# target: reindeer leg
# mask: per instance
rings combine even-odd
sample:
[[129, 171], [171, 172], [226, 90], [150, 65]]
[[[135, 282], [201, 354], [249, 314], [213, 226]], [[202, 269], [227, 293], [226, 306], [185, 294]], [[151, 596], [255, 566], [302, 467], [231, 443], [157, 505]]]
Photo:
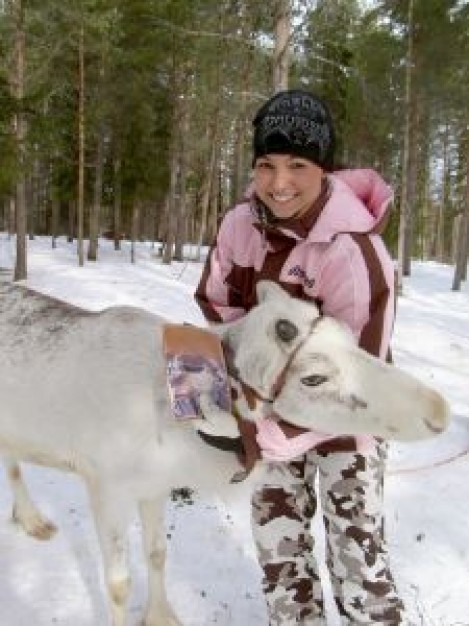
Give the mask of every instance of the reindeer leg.
[[132, 508], [127, 501], [123, 501], [121, 493], [117, 490], [103, 490], [93, 481], [89, 481], [88, 485], [91, 505], [94, 515], [94, 519], [102, 554], [105, 578], [110, 600], [110, 607], [113, 626], [125, 626], [127, 605], [131, 582], [127, 559], [127, 531], [131, 520]]
[[165, 498], [141, 501], [139, 505], [143, 535], [143, 542], [148, 571], [148, 600], [146, 613], [143, 626], [180, 626], [179, 622], [171, 608], [166, 597], [164, 581], [164, 570], [166, 551], [166, 535], [164, 522]]
[[23, 479], [21, 469], [19, 463], [14, 459], [7, 456], [4, 460], [4, 464], [13, 496], [12, 520], [22, 526], [26, 533], [40, 540], [48, 540], [56, 533], [57, 527], [49, 520], [43, 516], [32, 500]]

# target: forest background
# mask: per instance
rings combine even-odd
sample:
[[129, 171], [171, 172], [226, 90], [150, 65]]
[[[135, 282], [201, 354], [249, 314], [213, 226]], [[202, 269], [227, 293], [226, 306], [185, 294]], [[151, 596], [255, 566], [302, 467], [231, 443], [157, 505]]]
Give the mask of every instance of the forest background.
[[201, 246], [212, 242], [220, 216], [242, 196], [251, 171], [251, 120], [255, 111], [270, 94], [287, 86], [311, 89], [331, 104], [339, 136], [339, 162], [346, 166], [376, 167], [395, 189], [397, 201], [385, 238], [397, 262], [399, 281], [411, 272], [412, 257], [454, 264], [452, 289], [457, 290], [466, 277], [469, 242], [469, 1], [453, 0], [272, 0], [0, 0], [0, 229], [16, 235], [16, 281], [27, 276], [27, 237], [49, 234], [53, 245], [59, 235], [77, 242], [78, 265], [98, 260], [98, 236], [113, 237], [118, 250], [121, 238], [158, 241], [163, 263], [184, 259], [184, 242], [197, 244], [190, 248], [199, 260]]

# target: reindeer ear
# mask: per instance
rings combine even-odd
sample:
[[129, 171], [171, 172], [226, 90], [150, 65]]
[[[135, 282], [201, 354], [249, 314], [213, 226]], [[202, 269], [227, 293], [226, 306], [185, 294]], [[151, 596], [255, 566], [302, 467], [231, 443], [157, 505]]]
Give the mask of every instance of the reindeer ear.
[[263, 302], [268, 299], [275, 298], [282, 298], [289, 297], [287, 293], [277, 284], [271, 281], [266, 280], [262, 280], [257, 284], [256, 288], [257, 298], [259, 303]]

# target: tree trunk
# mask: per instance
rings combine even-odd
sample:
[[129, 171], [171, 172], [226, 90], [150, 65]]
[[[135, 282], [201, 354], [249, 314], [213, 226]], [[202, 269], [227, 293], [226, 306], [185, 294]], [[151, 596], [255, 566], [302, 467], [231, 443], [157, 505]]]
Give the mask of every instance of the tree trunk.
[[424, 173], [424, 168], [422, 152], [422, 146], [423, 138], [420, 134], [421, 122], [421, 115], [422, 103], [417, 90], [412, 89], [412, 95], [410, 108], [409, 149], [407, 196], [407, 235], [405, 239], [405, 245], [403, 265], [403, 276], [410, 276], [411, 272], [411, 261], [415, 245], [414, 241], [415, 237], [416, 217], [415, 212], [418, 205], [418, 182], [419, 174]]
[[184, 124], [185, 110], [187, 106], [186, 77], [189, 73], [187, 64], [180, 62], [177, 51], [173, 49], [172, 87], [173, 109], [170, 150], [170, 184], [168, 192], [167, 204], [168, 210], [167, 233], [162, 260], [163, 264], [170, 264], [174, 253], [174, 247], [177, 237], [181, 197], [180, 197], [182, 170], [182, 157], [181, 153], [183, 144], [182, 131]]
[[453, 279], [452, 288], [453, 291], [460, 291], [462, 282], [466, 280], [466, 276], [468, 259], [468, 249], [469, 227], [468, 229], [469, 221], [469, 212], [466, 205], [465, 212], [460, 216], [457, 240], [456, 261]]
[[34, 240], [35, 235], [38, 231], [39, 221], [39, 193], [38, 188], [40, 172], [39, 171], [40, 168], [37, 154], [34, 159], [32, 175], [28, 179], [26, 187], [26, 201], [28, 209], [28, 236], [29, 240]]
[[464, 218], [463, 213], [456, 215], [453, 219], [451, 232], [450, 253], [450, 260], [451, 264], [455, 264], [457, 261], [458, 252], [459, 244], [458, 240], [461, 229], [462, 223]]
[[0, 231], [6, 231], [8, 230], [7, 221], [7, 207], [6, 200], [4, 199], [0, 201], [0, 211], [1, 215], [0, 226]]
[[101, 127], [98, 134], [95, 167], [95, 176], [93, 198], [93, 203], [90, 216], [90, 227], [88, 251], [87, 257], [89, 261], [96, 261], [98, 254], [98, 241], [100, 225], [101, 206], [103, 189], [104, 146], [104, 131]]
[[197, 246], [196, 259], [200, 261], [200, 255], [201, 247], [204, 242], [208, 227], [208, 219], [211, 194], [211, 187], [216, 176], [217, 158], [217, 147], [219, 139], [218, 134], [218, 119], [214, 119], [212, 123], [210, 133], [210, 138], [209, 145], [211, 146], [208, 167], [206, 168], [205, 177], [201, 187], [201, 197], [200, 201], [201, 213], [199, 220], [199, 229], [197, 239]]
[[114, 189], [113, 212], [114, 250], [120, 250], [121, 246], [120, 242], [121, 230], [121, 215], [122, 193], [121, 166], [120, 144], [119, 144], [114, 155], [113, 168]]
[[84, 193], [85, 137], [84, 102], [84, 90], [85, 86], [84, 69], [84, 27], [81, 23], [79, 34], [78, 57], [78, 179], [77, 202], [77, 246], [79, 266], [84, 266], [84, 247], [83, 242], [84, 232]]
[[290, 0], [277, 0], [275, 7], [275, 45], [273, 59], [273, 88], [274, 92], [288, 89], [289, 67], [289, 50], [291, 34], [291, 13]]
[[184, 252], [183, 248], [184, 244], [187, 240], [187, 200], [186, 196], [187, 190], [186, 180], [188, 165], [188, 147], [186, 144], [186, 139], [189, 135], [189, 100], [186, 93], [184, 98], [180, 99], [180, 118], [177, 144], [179, 153], [177, 159], [179, 163], [179, 183], [177, 191], [176, 206], [174, 207], [176, 216], [176, 225], [175, 240], [174, 259], [181, 262], [184, 258]]
[[68, 203], [68, 234], [67, 239], [68, 243], [72, 243], [76, 235], [77, 220], [76, 219], [76, 201], [71, 199]]
[[408, 5], [408, 43], [406, 69], [405, 94], [405, 119], [404, 140], [402, 162], [402, 173], [401, 200], [398, 243], [398, 260], [397, 287], [398, 293], [402, 293], [403, 285], [403, 279], [406, 261], [407, 242], [409, 238], [409, 227], [410, 223], [409, 210], [409, 175], [411, 123], [412, 81], [413, 49], [413, 0], [409, 0]]
[[464, 205], [464, 210], [461, 221], [458, 236], [456, 262], [452, 288], [453, 291], [459, 291], [461, 287], [461, 282], [467, 278], [467, 270], [469, 243], [469, 151], [466, 160], [466, 177]]
[[131, 263], [134, 264], [136, 263], [136, 244], [138, 237], [140, 218], [141, 209], [139, 200], [134, 200], [132, 207], [131, 228]]
[[9, 236], [10, 236], [16, 233], [16, 204], [15, 197], [11, 196], [8, 203], [8, 232]]
[[438, 208], [436, 244], [436, 256], [438, 261], [444, 262], [446, 257], [445, 234], [445, 212], [449, 198], [449, 153], [448, 149], [449, 133], [448, 125], [446, 125], [443, 140], [443, 158], [442, 171], [443, 175], [442, 180], [441, 197], [441, 201]]
[[59, 228], [60, 204], [59, 199], [54, 191], [51, 201], [51, 230], [52, 238], [51, 245], [52, 243], [52, 248], [56, 248], [56, 241], [58, 236]]
[[467, 281], [467, 269], [469, 257], [469, 216], [467, 216], [466, 219], [466, 240], [464, 246], [464, 257], [465, 261], [463, 264], [461, 275], [463, 281]]
[[247, 126], [247, 104], [246, 91], [244, 87], [240, 97], [240, 108], [236, 122], [236, 130], [234, 152], [234, 163], [232, 181], [233, 179], [231, 202], [233, 205], [241, 199], [246, 186], [246, 173], [248, 170], [245, 163], [245, 146]]
[[19, 177], [16, 186], [15, 219], [16, 241], [16, 258], [14, 274], [14, 280], [24, 280], [27, 276], [27, 258], [26, 235], [27, 226], [26, 207], [25, 153], [26, 123], [24, 112], [24, 86], [25, 52], [24, 9], [22, 0], [15, 0], [12, 5], [14, 14], [15, 32], [15, 95], [17, 102], [17, 112], [15, 118], [15, 131], [18, 154], [18, 161]]
[[208, 231], [209, 239], [213, 240], [216, 234], [220, 218], [221, 200], [220, 196], [222, 173], [220, 169], [220, 156], [217, 150], [216, 161], [218, 165], [213, 172], [213, 179], [211, 185], [209, 207], [209, 216]]
[[425, 157], [424, 172], [424, 179], [422, 189], [422, 222], [421, 249], [422, 259], [426, 260], [430, 258], [431, 250], [431, 243], [433, 230], [432, 226], [433, 214], [431, 210], [432, 205], [430, 198], [430, 184], [429, 167], [430, 151], [428, 151]]
[[[244, 51], [243, 63], [241, 73], [241, 91], [239, 99], [239, 107], [236, 117], [236, 127], [234, 140], [235, 144], [234, 149], [234, 159], [231, 190], [230, 204], [233, 205], [242, 198], [244, 192], [247, 185], [247, 174], [250, 168], [250, 163], [246, 163], [246, 138], [248, 126], [248, 94], [254, 58], [254, 48], [248, 45]], [[242, 18], [241, 32], [243, 40], [247, 40], [251, 37], [253, 16], [250, 11], [246, 11]]]
[[163, 201], [162, 219], [160, 221], [158, 229], [157, 237], [161, 244], [158, 250], [158, 256], [162, 256], [160, 257], [163, 258], [166, 246], [169, 229], [169, 191], [165, 197]]
[[[162, 264], [170, 264], [173, 257], [173, 250], [175, 239], [175, 232], [177, 223], [175, 213], [175, 208], [177, 189], [177, 184], [179, 164], [177, 151], [175, 143], [175, 139], [173, 136], [171, 151], [170, 184], [168, 192], [167, 205], [168, 214], [167, 215], [167, 230], [164, 244], [164, 248], [162, 260]], [[173, 128], [173, 132], [177, 132], [175, 128]]]

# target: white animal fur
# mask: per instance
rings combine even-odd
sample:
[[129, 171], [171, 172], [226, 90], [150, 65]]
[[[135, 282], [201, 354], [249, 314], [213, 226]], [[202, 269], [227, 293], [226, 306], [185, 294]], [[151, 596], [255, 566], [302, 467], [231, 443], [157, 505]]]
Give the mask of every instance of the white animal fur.
[[[12, 285], [0, 284], [0, 452], [4, 457], [14, 495], [14, 516], [28, 532], [45, 539], [54, 532], [54, 526], [39, 513], [28, 495], [16, 459], [77, 472], [86, 482], [101, 547], [113, 626], [124, 626], [130, 582], [124, 547], [126, 532], [137, 504], [141, 515], [146, 558], [149, 572], [149, 594], [144, 626], [166, 626], [179, 623], [165, 597], [163, 574], [165, 556], [164, 505], [171, 487], [179, 486], [215, 490], [225, 496], [239, 488], [228, 483], [239, 467], [234, 456], [205, 445], [190, 424], [176, 424], [169, 414], [160, 333], [162, 320], [142, 310], [126, 307], [113, 308], [98, 314], [85, 312], [58, 301]], [[289, 368], [285, 386], [273, 405], [283, 417], [314, 428], [327, 422], [328, 430], [340, 430], [345, 419], [342, 407], [337, 413], [333, 407], [352, 393], [367, 401], [373, 387], [351, 385], [361, 375], [352, 369], [364, 367], [367, 375], [388, 378], [382, 389], [384, 406], [395, 394], [401, 395], [395, 426], [417, 436], [430, 435], [447, 424], [447, 408], [441, 398], [394, 369], [383, 370], [376, 360], [367, 360], [354, 347], [346, 332], [337, 327], [321, 347], [319, 339], [326, 323], [320, 322], [310, 337], [313, 319], [319, 316], [312, 305], [291, 300], [274, 286], [265, 284], [258, 290], [261, 303], [244, 320], [218, 329], [236, 351], [235, 362], [242, 376], [261, 393], [267, 396], [299, 343], [305, 342]], [[321, 411], [314, 410], [315, 396], [308, 391], [304, 401], [312, 403], [305, 412], [294, 395], [300, 392], [298, 378], [319, 362], [334, 372], [332, 392], [321, 403]], [[298, 328], [297, 338], [285, 344], [277, 337], [275, 321], [286, 318]], [[362, 432], [370, 422], [364, 410], [355, 410], [347, 432]], [[345, 348], [331, 350], [330, 336], [334, 336], [334, 346], [344, 344]], [[390, 427], [377, 424], [378, 433]], [[425, 402], [424, 412], [419, 409], [421, 400]]]
[[[273, 412], [294, 425], [330, 434], [370, 434], [388, 439], [411, 441], [433, 436], [447, 427], [450, 411], [446, 401], [439, 393], [409, 374], [359, 349], [350, 330], [331, 317], [319, 317], [317, 310], [305, 338], [301, 333], [295, 342], [301, 344], [285, 374], [283, 385], [271, 408]], [[258, 354], [265, 354], [265, 335], [271, 336], [273, 344], [275, 320], [282, 318], [282, 305], [285, 311], [300, 310], [300, 304], [274, 283], [266, 282], [260, 284], [260, 299], [269, 304], [256, 308], [242, 324], [240, 336], [236, 336], [236, 325], [229, 329], [230, 343], [236, 354], [235, 364], [240, 371], [249, 372], [251, 384], [262, 397], [270, 397], [272, 393], [272, 379], [281, 366], [273, 354], [260, 360]], [[313, 305], [307, 303], [310, 312]], [[269, 369], [268, 358], [272, 358]], [[273, 308], [272, 301], [278, 309]]]

